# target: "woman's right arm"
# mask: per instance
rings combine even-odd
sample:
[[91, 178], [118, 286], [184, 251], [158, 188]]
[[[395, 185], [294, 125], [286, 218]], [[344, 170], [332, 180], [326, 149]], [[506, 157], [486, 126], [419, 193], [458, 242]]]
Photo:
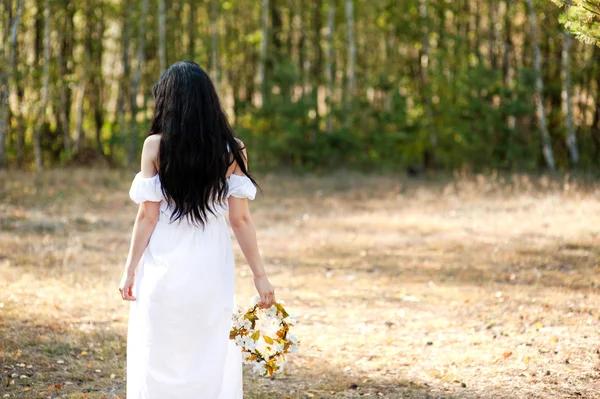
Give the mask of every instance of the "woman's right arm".
[[[274, 290], [266, 275], [263, 262], [258, 249], [256, 230], [248, 206], [248, 199], [230, 196], [228, 199], [229, 217], [234, 234], [247, 261], [254, 275], [254, 283], [261, 299], [259, 306], [265, 308], [272, 306], [275, 301], [275, 297]], [[239, 168], [235, 167], [234, 173], [239, 174], [243, 174]], [[244, 150], [244, 156], [246, 155]]]

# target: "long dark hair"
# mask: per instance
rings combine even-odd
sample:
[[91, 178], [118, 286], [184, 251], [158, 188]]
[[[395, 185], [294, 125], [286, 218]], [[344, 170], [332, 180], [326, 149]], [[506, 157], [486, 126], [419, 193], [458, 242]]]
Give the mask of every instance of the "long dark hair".
[[227, 193], [227, 171], [235, 160], [243, 173], [256, 184], [248, 172], [240, 143], [235, 137], [232, 129], [222, 108], [214, 86], [206, 72], [196, 63], [189, 61], [182, 61], [174, 64], [163, 73], [153, 89], [155, 109], [149, 135], [161, 134], [159, 157], [159, 175], [164, 196], [174, 207], [172, 222], [187, 217], [192, 223], [203, 226], [210, 214], [215, 214], [214, 207], [215, 203], [224, 201]]

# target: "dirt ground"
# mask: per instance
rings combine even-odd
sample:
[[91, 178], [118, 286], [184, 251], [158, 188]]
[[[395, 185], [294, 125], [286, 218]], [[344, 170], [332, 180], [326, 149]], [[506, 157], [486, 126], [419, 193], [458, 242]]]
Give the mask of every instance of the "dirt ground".
[[[415, 179], [338, 173], [326, 176], [259, 175], [263, 194], [251, 205], [267, 270], [285, 307], [300, 317], [295, 331], [302, 341], [300, 353], [291, 357], [286, 373], [271, 380], [245, 373], [245, 399], [357, 398], [362, 397], [407, 398], [600, 398], [600, 201], [600, 186], [564, 177], [478, 176]], [[0, 176], [0, 398], [55, 398], [124, 399], [125, 347], [127, 305], [119, 299], [117, 286], [123, 267], [136, 206], [126, 196], [133, 172], [53, 170], [37, 175], [10, 171]], [[237, 299], [243, 305], [254, 294], [250, 271], [235, 243], [237, 258]]]

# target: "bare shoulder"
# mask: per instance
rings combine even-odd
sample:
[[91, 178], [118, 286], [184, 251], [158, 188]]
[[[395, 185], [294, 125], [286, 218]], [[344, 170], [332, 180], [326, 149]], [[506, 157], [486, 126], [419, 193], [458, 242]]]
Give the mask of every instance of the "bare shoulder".
[[161, 135], [151, 135], [145, 139], [142, 151], [141, 168], [143, 178], [144, 177], [151, 177], [158, 173], [158, 162], [157, 162], [160, 145]]
[[161, 137], [162, 136], [158, 134], [154, 134], [149, 136], [145, 139], [143, 149], [146, 150], [151, 151], [155, 151], [157, 152], [160, 146]]
[[[242, 158], [244, 161], [246, 169], [248, 168], [247, 159], [246, 146], [243, 141], [237, 138], [235, 138], [236, 141], [239, 147]], [[228, 173], [228, 175], [234, 174], [243, 175], [242, 169], [238, 166], [238, 162], [234, 159], [232, 159], [232, 163], [229, 168]]]
[[235, 138], [235, 139], [239, 146], [241, 150], [245, 150], [246, 147], [243, 141], [238, 138]]

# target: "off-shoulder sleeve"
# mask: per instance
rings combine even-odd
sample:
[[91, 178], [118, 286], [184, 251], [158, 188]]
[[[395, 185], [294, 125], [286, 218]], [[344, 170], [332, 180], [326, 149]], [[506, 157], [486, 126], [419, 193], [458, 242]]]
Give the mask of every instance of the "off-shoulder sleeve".
[[142, 178], [141, 173], [137, 173], [133, 181], [129, 193], [130, 198], [136, 203], [138, 204], [145, 201], [158, 202], [162, 201], [164, 198], [158, 174], [150, 178]]
[[231, 196], [238, 198], [246, 198], [254, 201], [256, 194], [256, 188], [250, 179], [246, 176], [232, 174], [228, 180], [228, 197]]

